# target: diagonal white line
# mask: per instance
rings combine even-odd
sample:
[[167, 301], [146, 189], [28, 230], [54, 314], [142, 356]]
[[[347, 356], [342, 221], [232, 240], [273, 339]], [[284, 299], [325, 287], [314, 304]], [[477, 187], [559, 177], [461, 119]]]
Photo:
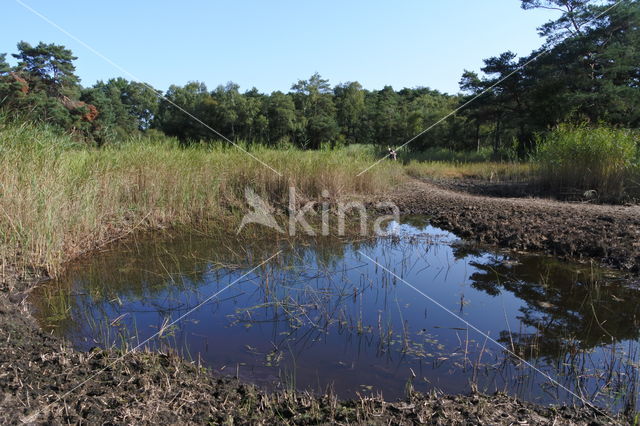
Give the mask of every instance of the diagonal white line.
[[[446, 115], [436, 122], [407, 141], [400, 146], [397, 150], [401, 150], [407, 145], [415, 140], [452, 116], [456, 114], [482, 96], [487, 93], [506, 80], [546, 54], [549, 53], [552, 48], [562, 43], [572, 37], [570, 36], [546, 48], [536, 56], [519, 66], [513, 71], [460, 106]], [[593, 22], [609, 12], [625, 0], [620, 0], [613, 5], [587, 22], [588, 23]], [[358, 177], [365, 173], [372, 168], [389, 157], [389, 153], [356, 175]]]
[[68, 391], [51, 403], [20, 419], [24, 423], [34, 422], [37, 417], [42, 411], [47, 409], [57, 402], [62, 400], [76, 390], [108, 369], [109, 369], [126, 357], [130, 353], [134, 352], [162, 333], [166, 329], [174, 325], [206, 304], [256, 270], [280, 254], [283, 251], [281, 250], [276, 253], [253, 268], [235, 280], [207, 298], [167, 325], [160, 328], [161, 329], [129, 351], [119, 357], [100, 370], [89, 377]]
[[466, 320], [437, 301], [378, 262], [370, 257], [362, 251], [358, 249], [358, 253], [408, 286], [439, 307], [484, 337], [498, 346], [506, 352], [513, 356], [553, 383], [581, 401], [586, 405], [606, 417], [615, 422], [613, 418], [582, 397], [561, 384], [549, 375], [515, 353]]
[[142, 84], [157, 96], [188, 116], [192, 119], [252, 158], [278, 175], [282, 178], [282, 173], [278, 171], [243, 148], [189, 112], [160, 93], [150, 85], [134, 75], [89, 45], [54, 22], [27, 4], [20, 0], [14, 0], [20, 5], [52, 26], [66, 35], [120, 71], [127, 75], [132, 79]]

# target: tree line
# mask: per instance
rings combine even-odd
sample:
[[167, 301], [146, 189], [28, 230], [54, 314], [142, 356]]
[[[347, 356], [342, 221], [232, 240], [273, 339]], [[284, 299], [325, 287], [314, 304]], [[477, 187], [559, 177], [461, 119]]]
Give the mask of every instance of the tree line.
[[[610, 10], [615, 1], [575, 0], [519, 0], [524, 9], [541, 8], [561, 10], [561, 17], [542, 26], [539, 30], [546, 43], [525, 58], [508, 51], [485, 60], [480, 74], [466, 70], [460, 80], [461, 94], [451, 95], [424, 87], [395, 90], [389, 85], [380, 90], [368, 90], [356, 81], [332, 86], [317, 73], [293, 84], [288, 92], [261, 93], [255, 88], [242, 92], [237, 84], [231, 82], [211, 90], [202, 82], [191, 82], [183, 86], [173, 85], [164, 93], [143, 83], [117, 78], [83, 87], [75, 72], [73, 52], [63, 46], [43, 43], [33, 46], [25, 42], [17, 43], [16, 66], [10, 67], [4, 54], [0, 54], [0, 109], [28, 118], [45, 121], [101, 146], [135, 132], [160, 131], [185, 143], [219, 139], [207, 126], [232, 139], [273, 146], [291, 145], [308, 149], [357, 143], [399, 146], [462, 105], [459, 112], [413, 141], [408, 147], [417, 150], [433, 147], [467, 150], [490, 146], [496, 153], [513, 148], [522, 156], [533, 149], [536, 135], [565, 121], [637, 128], [640, 124], [640, 6], [638, 0], [625, 0]], [[196, 116], [204, 125], [188, 115]]]

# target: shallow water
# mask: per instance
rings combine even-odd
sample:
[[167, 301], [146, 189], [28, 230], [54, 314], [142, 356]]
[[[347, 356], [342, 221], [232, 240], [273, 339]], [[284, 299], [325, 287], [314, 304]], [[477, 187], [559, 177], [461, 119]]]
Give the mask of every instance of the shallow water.
[[[561, 262], [550, 257], [488, 250], [460, 240], [453, 235], [430, 226], [422, 218], [407, 218], [394, 227], [394, 236], [358, 242], [327, 238], [297, 242], [186, 235], [170, 238], [129, 241], [74, 265], [65, 277], [37, 288], [31, 296], [40, 325], [71, 340], [77, 348], [118, 346], [132, 349], [164, 327], [162, 336], [144, 345], [157, 350], [172, 349], [223, 374], [233, 375], [268, 388], [297, 388], [323, 392], [330, 386], [341, 398], [380, 392], [388, 399], [402, 398], [410, 387], [423, 392], [436, 388], [448, 393], [464, 393], [475, 387], [485, 392], [504, 391], [531, 401], [550, 403], [577, 401], [575, 395], [615, 410], [638, 405], [637, 391], [640, 308], [640, 292], [613, 274], [588, 265]], [[165, 326], [223, 289], [221, 293], [170, 328]], [[234, 283], [237, 279], [280, 250], [282, 254]], [[474, 330], [469, 324], [488, 334], [490, 339]]]

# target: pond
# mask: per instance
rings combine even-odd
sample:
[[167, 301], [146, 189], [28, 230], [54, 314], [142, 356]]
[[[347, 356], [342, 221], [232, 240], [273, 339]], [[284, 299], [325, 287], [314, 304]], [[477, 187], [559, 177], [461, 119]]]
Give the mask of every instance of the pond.
[[637, 388], [639, 353], [640, 291], [612, 272], [587, 264], [562, 262], [551, 257], [490, 249], [463, 241], [452, 234], [430, 226], [424, 218], [408, 217], [393, 226], [392, 236], [361, 240], [330, 237], [299, 240], [185, 233], [164, 238], [132, 239], [73, 265], [64, 277], [40, 286], [29, 296], [37, 319], [44, 328], [71, 341], [80, 350], [102, 347], [136, 348], [160, 330], [162, 334], [141, 346], [155, 350], [172, 350], [219, 373], [234, 376], [269, 389], [292, 388], [322, 393], [330, 389], [344, 399], [378, 392], [388, 399], [402, 398], [409, 389], [462, 394], [474, 389], [490, 393], [498, 390], [538, 403], [578, 402], [575, 395], [615, 411], [638, 406]]

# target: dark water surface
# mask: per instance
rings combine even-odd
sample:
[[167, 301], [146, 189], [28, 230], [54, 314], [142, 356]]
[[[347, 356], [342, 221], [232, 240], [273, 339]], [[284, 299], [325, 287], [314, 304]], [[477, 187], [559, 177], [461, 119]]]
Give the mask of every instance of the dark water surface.
[[[521, 361], [526, 360], [581, 397], [616, 410], [637, 406], [638, 355], [640, 330], [640, 292], [613, 274], [588, 265], [561, 262], [550, 257], [483, 250], [431, 226], [419, 218], [408, 218], [395, 228], [395, 236], [354, 243], [330, 237], [300, 242], [186, 235], [171, 238], [130, 241], [74, 265], [63, 279], [40, 286], [31, 296], [40, 325], [71, 340], [79, 349], [114, 346], [132, 348], [281, 249], [282, 253], [227, 289], [147, 345], [156, 350], [172, 349], [217, 371], [271, 388], [297, 388], [323, 392], [329, 385], [341, 398], [380, 391], [388, 399], [403, 397], [410, 386], [421, 392], [436, 388], [449, 393], [467, 393], [473, 386], [487, 392], [501, 390], [531, 401], [551, 403], [576, 401], [575, 397]], [[383, 269], [387, 268], [518, 355], [517, 359]]]

